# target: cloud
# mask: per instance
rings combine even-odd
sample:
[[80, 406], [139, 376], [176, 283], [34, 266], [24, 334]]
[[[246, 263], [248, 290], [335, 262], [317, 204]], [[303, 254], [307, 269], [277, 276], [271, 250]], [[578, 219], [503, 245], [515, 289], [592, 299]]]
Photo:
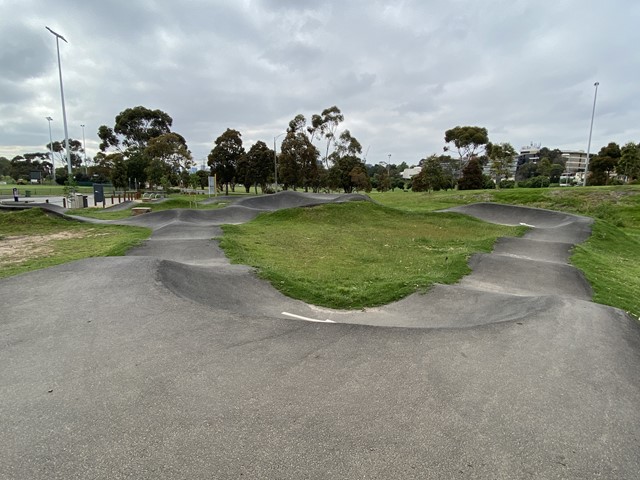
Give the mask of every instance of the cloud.
[[640, 3], [622, 0], [590, 4], [588, 9], [579, 0], [561, 0], [543, 3], [525, 0], [475, 2], [470, 0], [310, 2], [271, 0], [157, 2], [113, 0], [108, 2], [0, 1], [0, 40], [5, 47], [0, 54], [0, 156], [36, 149], [48, 142], [47, 114], [53, 117], [54, 138], [62, 138], [61, 110], [54, 37], [43, 28], [47, 25], [65, 36], [70, 43], [60, 45], [70, 136], [80, 137], [80, 124], [86, 124], [87, 147], [91, 156], [99, 143], [95, 133], [101, 124], [112, 125], [119, 111], [138, 105], [165, 110], [174, 118], [174, 129], [185, 137], [196, 158], [207, 156], [216, 137], [227, 128], [239, 129], [248, 145], [262, 138], [268, 145], [298, 112], [309, 118], [332, 104], [342, 108], [345, 125], [369, 153], [367, 159], [374, 163], [388, 158], [413, 164], [426, 155], [442, 151], [444, 130], [464, 124], [487, 126], [492, 141], [511, 142], [516, 148], [534, 141], [550, 147], [586, 148], [595, 81], [600, 81], [593, 145], [637, 140], [640, 113], [636, 82], [640, 55], [635, 48], [635, 18], [640, 17]]

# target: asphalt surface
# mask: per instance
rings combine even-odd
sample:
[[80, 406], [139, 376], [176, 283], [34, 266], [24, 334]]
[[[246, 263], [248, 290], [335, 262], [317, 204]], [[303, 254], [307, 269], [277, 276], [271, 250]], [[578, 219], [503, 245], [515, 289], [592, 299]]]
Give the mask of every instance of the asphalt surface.
[[490, 221], [532, 226], [524, 238], [501, 239], [492, 253], [471, 258], [472, 273], [455, 286], [437, 286], [425, 295], [413, 295], [385, 307], [356, 312], [325, 310], [286, 298], [245, 267], [229, 264], [214, 240], [221, 224], [248, 221], [262, 211], [334, 201], [363, 200], [358, 196], [322, 196], [287, 193], [243, 200], [218, 211], [175, 210], [147, 214], [120, 222], [153, 227], [153, 237], [125, 257], [95, 258], [0, 280], [0, 479], [222, 478], [475, 478], [638, 478], [640, 470], [640, 327], [625, 312], [590, 302], [590, 287], [581, 274], [566, 263], [573, 245], [589, 238], [591, 219], [561, 213], [482, 203], [453, 210]]

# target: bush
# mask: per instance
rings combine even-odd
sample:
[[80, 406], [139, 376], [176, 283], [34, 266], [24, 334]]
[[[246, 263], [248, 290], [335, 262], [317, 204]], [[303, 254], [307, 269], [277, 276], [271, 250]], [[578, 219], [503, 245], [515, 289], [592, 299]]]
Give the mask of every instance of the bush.
[[513, 180], [504, 180], [504, 179], [500, 181], [499, 186], [500, 189], [506, 189], [515, 188], [515, 181]]
[[495, 183], [491, 177], [487, 175], [482, 175], [483, 181], [483, 188], [486, 189], [493, 189], [497, 188]]
[[530, 179], [519, 184], [520, 187], [529, 188], [544, 188], [549, 187], [550, 183], [549, 177], [545, 176], [538, 176], [530, 178]]

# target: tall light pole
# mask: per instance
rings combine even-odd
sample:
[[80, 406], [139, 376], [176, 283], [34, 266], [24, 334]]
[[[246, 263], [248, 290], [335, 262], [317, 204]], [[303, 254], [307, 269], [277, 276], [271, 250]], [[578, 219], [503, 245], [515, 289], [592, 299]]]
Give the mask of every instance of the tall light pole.
[[59, 44], [59, 39], [61, 39], [66, 43], [68, 43], [65, 38], [61, 35], [55, 32], [48, 27], [44, 27], [56, 37], [57, 57], [58, 62], [61, 97], [64, 130], [65, 136], [65, 145], [68, 168], [68, 174], [69, 176], [68, 181], [70, 182], [72, 178], [72, 170], [70, 153], [68, 132], [64, 97], [63, 84], [61, 66]]
[[387, 172], [387, 176], [386, 179], [389, 185], [389, 189], [391, 187], [390, 174], [390, 162], [391, 154], [388, 154], [388, 158], [389, 162], [385, 162], [383, 161], [379, 162], [379, 165], [385, 167], [386, 167]]
[[284, 132], [274, 137], [274, 163], [275, 183], [275, 192], [276, 194], [278, 190], [277, 169], [277, 159], [276, 142], [277, 138], [281, 137], [281, 136], [286, 134], [289, 132]]
[[594, 85], [595, 89], [593, 105], [591, 121], [589, 136], [587, 151], [587, 155], [586, 159], [584, 177], [583, 182], [583, 186], [586, 186], [589, 165], [590, 153], [590, 148], [592, 136], [592, 132], [595, 112], [596, 103], [598, 87], [600, 82], [595, 82]]
[[81, 124], [82, 129], [83, 147], [84, 164], [85, 168], [85, 176], [87, 173], [87, 164], [86, 153], [85, 134], [85, 124]]
[[52, 178], [54, 185], [55, 183], [55, 162], [53, 152], [52, 138], [51, 129], [51, 125], [52, 117], [48, 116], [45, 118], [48, 120], [49, 130], [50, 142], [49, 146], [50, 154], [50, 158], [52, 165]]

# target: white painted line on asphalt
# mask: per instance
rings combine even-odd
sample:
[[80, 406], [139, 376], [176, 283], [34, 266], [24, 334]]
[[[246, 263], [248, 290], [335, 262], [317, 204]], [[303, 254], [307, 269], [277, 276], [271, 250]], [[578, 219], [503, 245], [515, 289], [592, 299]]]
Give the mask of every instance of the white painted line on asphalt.
[[294, 318], [307, 321], [321, 323], [335, 323], [334, 321], [327, 319], [328, 320], [323, 320], [315, 319], [298, 315], [286, 312], [282, 312], [282, 314]]
[[529, 227], [532, 228], [537, 228], [533, 225], [530, 225], [523, 222], [520, 222], [520, 225], [523, 226]]

